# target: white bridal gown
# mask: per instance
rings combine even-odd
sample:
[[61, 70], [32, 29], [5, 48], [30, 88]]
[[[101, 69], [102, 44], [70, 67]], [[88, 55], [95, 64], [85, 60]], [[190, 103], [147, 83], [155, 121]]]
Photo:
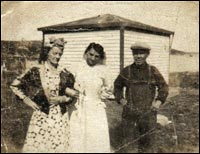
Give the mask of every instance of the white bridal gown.
[[70, 151], [74, 153], [96, 153], [100, 152], [105, 153], [110, 153], [110, 144], [109, 131], [106, 113], [105, 108], [106, 107], [104, 103], [101, 99], [101, 92], [103, 84], [106, 82], [110, 84], [109, 73], [110, 73], [108, 69], [105, 65], [96, 65], [91, 67], [85, 62], [83, 62], [70, 71], [74, 72], [76, 80], [75, 88], [79, 89], [82, 93], [76, 105], [77, 110], [73, 111], [70, 120]]

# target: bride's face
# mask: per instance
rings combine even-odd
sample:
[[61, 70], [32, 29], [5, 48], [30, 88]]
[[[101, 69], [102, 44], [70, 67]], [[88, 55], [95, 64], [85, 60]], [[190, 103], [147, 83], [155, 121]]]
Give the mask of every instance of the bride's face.
[[100, 63], [101, 57], [100, 59], [100, 54], [97, 52], [92, 48], [85, 54], [86, 61], [89, 66], [94, 66], [99, 63]]

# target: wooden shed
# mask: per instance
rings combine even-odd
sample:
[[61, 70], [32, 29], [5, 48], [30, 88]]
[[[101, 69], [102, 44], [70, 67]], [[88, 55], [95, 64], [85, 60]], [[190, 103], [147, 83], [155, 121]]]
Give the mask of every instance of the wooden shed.
[[134, 42], [139, 41], [145, 42], [149, 44], [152, 48], [151, 53], [148, 59], [149, 63], [157, 67], [163, 75], [168, 83], [169, 71], [169, 53], [171, 46], [174, 33], [170, 31], [151, 26], [141, 23], [137, 22], [117, 16], [109, 14], [106, 14], [84, 19], [61, 24], [39, 28], [37, 29], [43, 32], [43, 44], [47, 41], [49, 41], [49, 38], [53, 36], [58, 37], [63, 37], [68, 43], [66, 44], [64, 53], [60, 62], [63, 65], [67, 67], [72, 64], [81, 61], [85, 50], [89, 43], [93, 42], [100, 43], [105, 49], [107, 58], [106, 63], [111, 69], [111, 76], [113, 79], [117, 76], [121, 69], [130, 64], [133, 63], [133, 59], [130, 47]]

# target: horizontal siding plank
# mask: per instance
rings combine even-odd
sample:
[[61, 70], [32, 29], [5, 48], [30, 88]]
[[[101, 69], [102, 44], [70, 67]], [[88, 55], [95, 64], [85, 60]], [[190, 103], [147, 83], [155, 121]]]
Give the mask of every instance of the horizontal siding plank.
[[74, 33], [69, 35], [68, 33], [61, 35], [53, 35], [56, 37], [63, 37], [68, 43], [66, 44], [64, 52], [60, 62], [63, 66], [69, 67], [76, 64], [83, 60], [83, 55], [86, 48], [89, 44], [90, 42], [94, 42], [99, 43], [104, 47], [104, 51], [106, 52], [106, 56], [107, 58], [106, 63], [110, 68], [111, 69], [110, 73], [114, 80], [119, 72], [120, 56], [119, 52], [120, 46], [119, 31], [110, 31], [112, 32], [105, 31], [107, 32], [99, 32], [77, 33], [76, 32], [74, 36]]
[[[65, 47], [64, 53], [61, 59], [60, 63], [66, 66], [71, 66], [71, 64], [75, 64], [83, 59], [83, 54], [86, 48], [90, 42], [94, 42], [102, 44], [105, 50], [107, 59], [106, 64], [112, 69], [111, 76], [116, 77], [119, 73], [120, 56], [119, 52], [120, 48], [120, 35], [119, 30], [114, 30], [112, 31], [103, 31], [93, 32], [73, 33], [57, 34], [45, 35], [45, 40], [48, 41], [48, 38], [52, 36], [58, 37], [62, 37], [68, 42]], [[130, 46], [136, 41], [143, 41], [148, 43], [152, 47], [151, 54], [147, 60], [150, 64], [155, 65], [165, 77], [168, 82], [169, 54], [168, 50], [169, 48], [169, 37], [162, 36], [137, 32], [127, 31], [125, 29], [124, 38], [124, 64], [129, 65], [133, 63], [133, 57], [130, 51]]]
[[77, 38], [84, 38], [85, 35], [86, 37], [86, 35], [90, 37], [98, 36], [99, 37], [105, 37], [106, 34], [106, 36], [109, 35], [113, 37], [116, 35], [114, 34], [118, 34], [119, 36], [119, 30], [111, 30], [109, 31], [102, 31], [88, 32], [84, 32], [78, 33], [80, 32], [74, 33], [70, 33], [54, 34], [46, 34], [45, 36], [48, 38], [54, 36], [59, 37], [63, 37], [68, 38], [66, 37]]

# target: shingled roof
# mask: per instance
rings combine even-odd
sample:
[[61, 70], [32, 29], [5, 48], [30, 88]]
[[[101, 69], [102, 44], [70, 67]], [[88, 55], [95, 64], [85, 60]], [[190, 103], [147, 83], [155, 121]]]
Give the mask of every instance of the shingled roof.
[[123, 28], [128, 30], [143, 31], [149, 32], [151, 33], [155, 33], [163, 35], [169, 35], [174, 34], [174, 32], [159, 28], [148, 25], [138, 22], [127, 19], [114, 15], [109, 14], [105, 14], [103, 15], [99, 15], [95, 17], [87, 18], [75, 21], [50, 26], [38, 28], [39, 31], [43, 31], [45, 33], [67, 32], [87, 31], [103, 30], [108, 29], [119, 29]]

